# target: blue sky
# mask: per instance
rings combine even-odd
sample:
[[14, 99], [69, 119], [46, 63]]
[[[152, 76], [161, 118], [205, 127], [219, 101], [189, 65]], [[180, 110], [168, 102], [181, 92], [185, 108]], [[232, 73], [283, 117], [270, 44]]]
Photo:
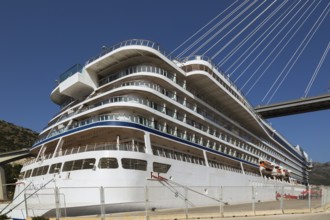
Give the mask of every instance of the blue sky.
[[[110, 46], [121, 41], [134, 38], [148, 39], [159, 43], [166, 51], [170, 52], [231, 4], [231, 0], [212, 1], [182, 0], [153, 1], [149, 0], [131, 1], [126, 0], [116, 1], [97, 0], [93, 1], [78, 0], [64, 1], [49, 1], [39, 0], [23, 1], [9, 0], [0, 2], [0, 72], [1, 76], [0, 97], [1, 103], [0, 118], [7, 121], [39, 132], [59, 109], [49, 98], [51, 92], [55, 87], [55, 81], [61, 73], [74, 64], [79, 63], [84, 64], [86, 60], [98, 54], [103, 45]], [[329, 137], [330, 115], [330, 110], [317, 112], [274, 119], [270, 120], [273, 126], [294, 145], [298, 144], [309, 153], [313, 160], [323, 162], [330, 161], [330, 141]], [[330, 39], [330, 19], [328, 15], [309, 43], [279, 90], [274, 96], [270, 103], [304, 97], [304, 91]], [[296, 35], [271, 68], [267, 71], [267, 75], [260, 81], [248, 95], [248, 99], [253, 105], [264, 104], [261, 100], [292, 55], [294, 50], [304, 38], [330, 0], [323, 0], [307, 22]], [[330, 56], [328, 54], [310, 91], [309, 96], [320, 95], [326, 93], [330, 84]], [[273, 43], [253, 66], [255, 69], [285, 34], [285, 30]], [[218, 62], [236, 45], [244, 39], [240, 36], [214, 60]], [[247, 81], [253, 69], [249, 69], [237, 82], [240, 88]], [[235, 80], [253, 58], [253, 56], [230, 77]], [[240, 56], [238, 52], [221, 68], [226, 71], [230, 65]], [[274, 1], [268, 1], [260, 8], [261, 12]], [[265, 17], [270, 14], [271, 10], [264, 12], [260, 18]], [[233, 32], [226, 41], [232, 40], [237, 33]], [[274, 4], [272, 10], [284, 1], [279, 1]], [[220, 46], [213, 50], [213, 54], [219, 50]], [[228, 33], [228, 28], [220, 37]], [[269, 37], [263, 45], [271, 41]], [[258, 38], [256, 34], [251, 40]], [[239, 0], [237, 5], [244, 1]], [[254, 23], [251, 28], [257, 27]], [[233, 73], [228, 70], [227, 74]]]

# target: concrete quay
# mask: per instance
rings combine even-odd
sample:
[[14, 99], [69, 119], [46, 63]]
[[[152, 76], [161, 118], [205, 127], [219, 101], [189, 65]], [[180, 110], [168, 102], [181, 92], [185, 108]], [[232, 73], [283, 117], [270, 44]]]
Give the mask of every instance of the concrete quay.
[[[205, 220], [223, 219], [238, 220], [275, 220], [280, 219], [303, 220], [330, 220], [330, 206], [322, 207], [319, 199], [315, 200], [311, 200], [310, 208], [307, 200], [286, 200], [283, 204], [283, 210], [280, 209], [280, 201], [264, 202], [254, 204], [246, 204], [232, 205], [205, 207], [190, 208], [186, 210], [184, 208], [180, 209], [146, 211], [119, 213], [108, 214], [103, 217], [99, 216], [66, 217], [62, 217], [59, 219], [68, 220], [76, 220], [80, 219], [85, 220], [182, 220], [186, 219]], [[56, 220], [56, 218], [50, 218], [50, 220]]]

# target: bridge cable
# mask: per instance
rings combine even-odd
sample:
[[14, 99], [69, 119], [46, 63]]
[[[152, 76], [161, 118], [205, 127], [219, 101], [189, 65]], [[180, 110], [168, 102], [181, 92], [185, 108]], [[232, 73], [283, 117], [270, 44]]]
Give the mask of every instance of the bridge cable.
[[[253, 36], [267, 23], [270, 19], [271, 18], [287, 3], [288, 3], [288, 0], [286, 0], [274, 11], [261, 23], [246, 37], [232, 50], [219, 62], [218, 62], [217, 66], [220, 66], [227, 62], [244, 44]], [[272, 25], [276, 24], [274, 23], [270, 24]], [[289, 9], [288, 7], [287, 10]]]
[[[290, 8], [289, 6], [286, 11], [282, 13], [282, 15], [273, 22], [258, 38], [243, 52], [227, 70], [228, 71], [247, 53], [251, 48], [255, 48], [251, 51], [241, 63], [241, 64], [244, 63], [247, 58], [250, 57], [250, 56], [267, 38], [283, 21], [292, 11], [299, 3], [300, 1], [288, 12], [288, 11]], [[257, 46], [253, 46], [261, 39], [262, 39]], [[272, 30], [269, 33], [268, 31], [272, 28], [274, 29]], [[268, 35], [265, 38], [264, 36], [266, 33]], [[275, 24], [275, 27], [274, 28], [273, 27]], [[231, 76], [233, 73], [229, 75]], [[284, 16], [283, 18], [281, 17]], [[280, 20], [279, 22], [277, 21]], [[291, 6], [292, 8], [292, 5]]]
[[305, 94], [304, 97], [306, 98], [317, 75], [318, 74], [321, 67], [328, 53], [330, 46], [330, 42], [329, 42], [325, 51], [324, 52], [320, 61], [318, 64], [317, 68], [315, 70], [311, 79], [310, 80], [308, 85], [305, 90]]
[[[277, 1], [273, 1], [273, 3], [272, 3], [265, 9], [256, 17], [247, 25], [237, 34], [228, 42], [216, 53], [210, 58], [213, 59], [219, 55], [219, 53], [220, 53], [225, 49], [239, 36], [249, 27], [263, 14]], [[212, 47], [208, 49], [208, 51], [212, 48], [221, 41], [219, 39]], [[204, 55], [206, 53], [205, 51]], [[260, 6], [262, 5], [261, 3]]]
[[[225, 29], [240, 17], [249, 9], [258, 1], [253, 1], [252, 3], [245, 8], [230, 21], [219, 30], [215, 33], [207, 40], [202, 44], [195, 50], [190, 54], [190, 56], [195, 54], [203, 48], [212, 40], [216, 37]], [[227, 36], [232, 30], [233, 32], [233, 28], [224, 35]], [[243, 18], [240, 23], [244, 21], [247, 17]], [[235, 28], [238, 26], [236, 25], [234, 28]], [[261, 3], [264, 4], [265, 2]], [[222, 40], [224, 38], [223, 36]]]
[[256, 73], [263, 65], [274, 52], [281, 44], [286, 38], [290, 33], [290, 37], [286, 42], [281, 48], [280, 50], [273, 59], [269, 62], [267, 67], [264, 70], [254, 82], [252, 86], [250, 88], [245, 94], [248, 95], [251, 91], [268, 69], [274, 62], [277, 58], [282, 52], [300, 29], [306, 21], [314, 11], [317, 7], [320, 2], [319, 2], [305, 18], [300, 25], [296, 28], [294, 33], [292, 35], [291, 32], [302, 18], [304, 18], [304, 16], [312, 5], [309, 6], [300, 17], [287, 32], [286, 34], [281, 40], [273, 49], [269, 54], [259, 66], [253, 73], [250, 77], [245, 83], [242, 87], [242, 90]]
[[244, 1], [239, 5], [231, 12], [222, 19], [209, 30], [192, 43], [192, 44], [185, 49], [179, 54], [178, 53], [177, 58], [179, 58], [183, 56], [186, 53], [193, 47], [197, 44], [213, 31], [215, 29], [218, 27], [232, 16], [232, 15], [246, 4], [247, 4], [248, 1]]
[[[241, 77], [245, 74], [245, 73], [250, 67], [262, 54], [273, 42], [282, 32], [289, 24], [292, 20], [292, 19], [296, 17], [298, 13], [302, 10], [302, 8], [306, 5], [307, 1], [295, 12], [295, 13], [290, 19], [276, 34], [267, 44], [267, 45], [263, 47], [263, 48], [258, 54], [240, 74], [234, 81], [235, 84], [239, 79]], [[252, 54], [267, 38], [274, 30], [275, 32], [275, 27], [276, 29], [283, 20], [284, 22], [285, 16], [280, 22], [280, 23], [276, 25], [273, 30], [269, 32], [265, 38], [260, 42], [258, 44], [244, 59], [244, 60], [240, 62], [240, 63], [232, 72], [232, 74], [249, 58]], [[288, 13], [291, 13], [292, 9], [291, 11]], [[274, 50], [273, 51], [274, 53]]]
[[[226, 28], [236, 20], [240, 17], [257, 2], [255, 1], [243, 10], [229, 23], [224, 26], [223, 29], [221, 29], [217, 32], [210, 38], [194, 51], [193, 50], [192, 54], [196, 54], [199, 51], [206, 46], [207, 42], [208, 43], [220, 34], [221, 31]], [[217, 41], [218, 42], [212, 45], [214, 46], [209, 47], [203, 54], [203, 56], [213, 48], [216, 44], [222, 40], [228, 35], [236, 28], [245, 20], [258, 9], [261, 5], [265, 3], [264, 1], [262, 4], [261, 4], [246, 16], [242, 19], [241, 19], [239, 23], [237, 24], [232, 28], [228, 31], [227, 31], [225, 35]]]
[[[330, 3], [329, 3], [322, 13], [321, 14], [318, 19], [308, 33], [297, 49], [294, 54], [288, 62], [284, 68], [279, 76], [273, 84], [269, 91], [268, 91], [266, 95], [268, 95], [270, 91], [278, 80], [280, 76], [284, 73], [284, 71], [298, 52], [301, 47], [303, 46], [296, 58], [291, 65], [289, 69], [282, 79], [281, 81], [274, 91], [271, 96], [268, 100], [267, 105], [270, 102], [278, 90], [279, 88], [290, 72], [292, 68], [296, 62], [300, 57], [302, 53], [311, 40], [325, 18], [328, 14], [330, 10], [329, 10], [325, 13]], [[318, 22], [320, 23], [318, 25], [314, 30], [312, 34], [312, 31], [313, 29], [317, 23]], [[320, 18], [323, 16], [324, 13], [324, 17], [322, 19]], [[307, 42], [305, 44], [306, 38], [307, 40]], [[308, 40], [307, 38], [308, 36], [309, 38]], [[264, 100], [266, 96], [265, 96], [263, 100]], [[319, 22], [320, 19], [321, 19], [321, 21]], [[304, 43], [304, 47], [303, 45]]]
[[180, 48], [185, 44], [199, 33], [210, 24], [220, 16], [228, 10], [235, 4], [236, 4], [238, 0], [237, 0], [229, 6], [223, 11], [221, 12], [215, 17], [205, 25], [196, 32], [182, 43], [178, 46], [171, 52], [170, 51], [169, 56], [179, 49]]
[[[300, 1], [298, 1], [298, 2], [289, 12], [287, 11], [291, 8], [290, 7], [284, 12], [283, 13], [279, 18], [274, 21], [272, 25], [271, 25], [248, 47], [227, 69], [228, 72], [236, 63], [240, 61], [242, 57], [246, 57], [245, 58], [244, 60], [239, 63], [241, 63], [239, 66], [243, 64], [244, 63], [246, 59], [248, 59], [251, 55], [268, 37], [283, 21], [292, 11], [298, 5]], [[244, 55], [249, 52], [251, 48], [255, 48], [246, 56]], [[257, 47], [253, 45], [257, 44], [258, 43]], [[277, 21], [280, 19], [281, 19], [279, 22]], [[265, 37], [263, 36], [266, 34], [267, 34]], [[268, 30], [273, 29], [270, 31]], [[258, 40], [263, 39], [260, 41]], [[272, 26], [276, 25], [275, 26], [275, 27]], [[281, 16], [283, 16], [284, 14], [284, 17]], [[237, 68], [234, 70], [235, 71]], [[232, 73], [231, 76], [233, 73], [232, 71]], [[267, 33], [268, 31], [268, 35]], [[292, 5], [291, 6], [292, 8]]]

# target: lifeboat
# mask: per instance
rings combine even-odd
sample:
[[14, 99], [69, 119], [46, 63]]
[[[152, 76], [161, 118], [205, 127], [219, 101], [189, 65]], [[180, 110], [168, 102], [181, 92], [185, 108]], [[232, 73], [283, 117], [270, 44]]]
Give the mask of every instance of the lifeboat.
[[274, 168], [274, 167], [270, 162], [262, 160], [261, 162], [260, 160], [259, 167], [260, 171], [264, 174], [269, 174], [271, 175]]
[[284, 169], [283, 168], [284, 177], [289, 178], [290, 176], [290, 170]]
[[273, 170], [272, 175], [276, 177], [281, 177], [282, 175], [282, 168], [281, 170], [280, 166], [276, 165]]

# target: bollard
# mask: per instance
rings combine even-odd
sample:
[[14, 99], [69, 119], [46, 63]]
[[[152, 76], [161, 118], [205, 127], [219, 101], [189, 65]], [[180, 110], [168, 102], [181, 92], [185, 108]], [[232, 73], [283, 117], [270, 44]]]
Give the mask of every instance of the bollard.
[[59, 195], [59, 191], [58, 187], [55, 187], [54, 190], [55, 197], [56, 213], [56, 220], [59, 220], [61, 216], [60, 209], [60, 202]]
[[187, 187], [184, 187], [184, 191], [185, 195], [184, 193], [185, 197], [184, 199], [185, 201], [185, 215], [187, 220], [188, 218], [188, 191]]
[[105, 205], [104, 207], [105, 203], [104, 188], [102, 185], [100, 188], [100, 208], [101, 216], [101, 220], [105, 220]]
[[223, 188], [224, 187], [220, 186], [219, 193], [219, 198], [220, 208], [219, 206], [220, 210], [220, 215], [223, 219], [224, 216], [224, 212], [223, 199]]
[[148, 212], [149, 206], [149, 190], [147, 185], [145, 185], [145, 219], [148, 220], [149, 220], [149, 216]]
[[281, 188], [280, 201], [280, 209], [282, 212], [283, 215], [284, 213], [284, 197], [283, 199], [284, 195], [284, 187], [282, 184]]
[[255, 186], [252, 186], [252, 210], [254, 214], [255, 215], [256, 215], [255, 210]]

